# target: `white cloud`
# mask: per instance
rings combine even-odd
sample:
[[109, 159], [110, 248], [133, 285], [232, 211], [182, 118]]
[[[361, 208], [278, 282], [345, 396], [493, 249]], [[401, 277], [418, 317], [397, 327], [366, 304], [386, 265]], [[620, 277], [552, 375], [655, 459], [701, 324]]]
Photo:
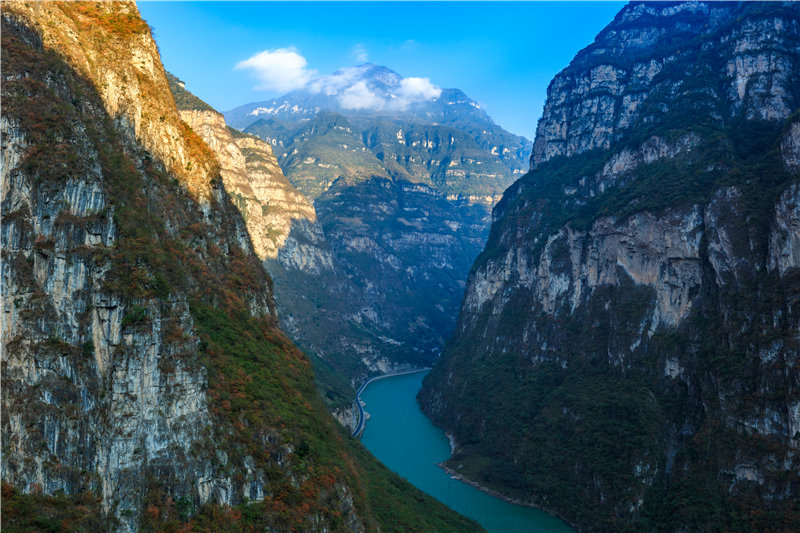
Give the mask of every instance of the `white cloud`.
[[319, 77], [315, 79], [310, 83], [308, 88], [312, 91], [318, 93], [323, 92], [329, 96], [337, 95], [341, 91], [347, 87], [351, 87], [361, 79], [366, 69], [360, 66], [355, 67], [346, 67], [338, 70], [333, 74]]
[[[367, 84], [367, 80], [357, 79], [365, 72], [357, 66], [349, 69], [344, 69], [335, 75], [323, 77], [315, 81], [312, 86], [318, 86], [329, 95], [339, 94], [338, 100], [341, 106], [347, 109], [371, 109], [375, 110], [388, 109], [396, 111], [401, 111], [407, 109], [409, 105], [427, 100], [438, 98], [441, 93], [441, 89], [433, 85], [428, 78], [418, 78], [412, 77], [402, 79], [393, 94], [384, 96], [372, 91]], [[344, 91], [339, 91], [346, 87]]]
[[235, 69], [250, 69], [261, 83], [254, 89], [259, 90], [271, 90], [281, 92], [285, 92], [304, 87], [316, 76], [316, 71], [307, 69], [307, 61], [294, 47], [263, 51], [237, 64]]
[[427, 100], [437, 98], [441, 95], [441, 88], [434, 86], [428, 78], [407, 77], [401, 80], [397, 96], [399, 101], [401, 99], [410, 103], [418, 101]]
[[401, 80], [396, 92], [389, 103], [388, 108], [396, 110], [405, 110], [411, 104], [433, 99], [438, 98], [441, 94], [441, 88], [434, 86], [428, 78], [409, 77]]
[[362, 43], [358, 43], [353, 47], [352, 52], [352, 56], [355, 61], [359, 63], [366, 63], [369, 59], [368, 54], [366, 49]]
[[[343, 108], [357, 110], [361, 109], [403, 111], [412, 104], [437, 98], [441, 95], [441, 89], [432, 84], [429, 79], [416, 77], [402, 78], [393, 74], [387, 76], [385, 73], [374, 74], [375, 67], [371, 65], [364, 65], [341, 68], [331, 75], [319, 75], [317, 71], [308, 69], [306, 60], [297, 49], [291, 47], [264, 51], [238, 63], [235, 68], [251, 70], [260, 82], [256, 89], [284, 92], [302, 88], [336, 98]], [[366, 53], [361, 44], [353, 48], [354, 55], [360, 50]]]
[[356, 83], [344, 91], [338, 98], [341, 106], [347, 109], [370, 109], [381, 110], [386, 104], [386, 100], [374, 93], [367, 87], [367, 82], [363, 80]]

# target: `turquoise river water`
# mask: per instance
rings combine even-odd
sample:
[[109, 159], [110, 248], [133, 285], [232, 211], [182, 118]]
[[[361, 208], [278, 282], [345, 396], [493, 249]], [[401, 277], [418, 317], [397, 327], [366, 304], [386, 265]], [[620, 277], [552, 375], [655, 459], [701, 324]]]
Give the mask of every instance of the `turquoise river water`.
[[425, 492], [433, 496], [451, 508], [475, 520], [491, 533], [564, 533], [574, 531], [559, 519], [533, 508], [510, 504], [453, 478], [436, 465], [450, 458], [450, 447], [448, 439], [443, 431], [432, 424], [421, 412], [416, 401], [416, 396], [425, 373], [420, 372], [377, 380], [369, 384], [360, 396], [370, 416], [362, 436], [362, 442], [370, 452], [388, 467]]

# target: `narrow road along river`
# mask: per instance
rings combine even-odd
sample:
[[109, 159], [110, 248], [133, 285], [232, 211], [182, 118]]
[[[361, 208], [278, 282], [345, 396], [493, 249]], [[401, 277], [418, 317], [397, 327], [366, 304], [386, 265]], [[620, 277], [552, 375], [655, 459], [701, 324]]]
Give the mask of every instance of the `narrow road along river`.
[[367, 386], [360, 396], [370, 417], [363, 432], [362, 442], [379, 460], [422, 490], [435, 497], [453, 509], [477, 521], [491, 533], [564, 533], [574, 531], [561, 520], [536, 509], [510, 504], [451, 477], [436, 465], [450, 457], [449, 441], [443, 431], [432, 424], [421, 412], [415, 399], [425, 373], [420, 372], [373, 381]]

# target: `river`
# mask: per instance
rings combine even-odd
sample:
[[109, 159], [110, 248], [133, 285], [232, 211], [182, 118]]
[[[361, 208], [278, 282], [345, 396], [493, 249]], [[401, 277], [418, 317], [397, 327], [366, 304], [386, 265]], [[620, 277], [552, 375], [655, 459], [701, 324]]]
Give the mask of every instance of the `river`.
[[362, 436], [362, 442], [370, 452], [388, 467], [425, 492], [433, 496], [451, 508], [475, 520], [491, 533], [561, 533], [574, 532], [563, 521], [536, 509], [510, 504], [451, 477], [436, 465], [450, 458], [450, 447], [448, 439], [442, 430], [433, 425], [421, 412], [416, 401], [416, 396], [425, 373], [420, 372], [377, 380], [369, 384], [360, 396], [370, 416]]

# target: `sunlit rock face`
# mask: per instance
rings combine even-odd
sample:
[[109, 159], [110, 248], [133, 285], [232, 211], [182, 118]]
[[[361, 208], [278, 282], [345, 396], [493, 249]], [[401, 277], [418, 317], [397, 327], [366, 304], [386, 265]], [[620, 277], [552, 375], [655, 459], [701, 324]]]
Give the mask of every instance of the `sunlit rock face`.
[[314, 208], [306, 198], [293, 187], [283, 175], [270, 145], [253, 136], [228, 128], [222, 115], [212, 110], [196, 109], [180, 109], [181, 117], [206, 143], [214, 151], [220, 166], [220, 171], [225, 187], [244, 218], [256, 254], [262, 259], [275, 258], [287, 239], [293, 220], [307, 220], [313, 224], [316, 219]]
[[[718, 52], [713, 69], [720, 82], [718, 87], [705, 86], [697, 90], [726, 101], [726, 108], [712, 111], [732, 117], [742, 115], [749, 119], [781, 120], [792, 113], [794, 59], [790, 57], [794, 52], [793, 32], [796, 22], [789, 17], [764, 17], [759, 20], [748, 20], [723, 34], [709, 35], [731, 21], [736, 14], [729, 6], [705, 2], [686, 2], [678, 5], [637, 4], [620, 13], [614, 22], [600, 33], [593, 44], [580, 52], [570, 66], [552, 79], [543, 116], [538, 125], [531, 161], [531, 169], [557, 156], [569, 156], [597, 148], [608, 149], [626, 133], [637, 127], [650, 111], [647, 102], [650, 95], [671, 91], [685, 91], [683, 72], [668, 72], [685, 57], [687, 48], [677, 41], [699, 35], [711, 36], [696, 52]], [[668, 112], [670, 104], [662, 101], [660, 112]]]
[[[777, 521], [792, 521], [800, 488], [796, 396], [800, 324], [795, 295], [800, 294], [798, 202], [798, 66], [800, 62], [800, 12], [795, 4], [745, 5], [691, 2], [674, 4], [631, 3], [552, 81], [534, 144], [529, 173], [509, 188], [494, 210], [490, 239], [470, 273], [455, 334], [419, 394], [425, 412], [454, 435], [457, 450], [449, 465], [505, 493], [553, 510], [585, 530], [611, 531], [657, 523], [670, 531], [716, 528], [740, 530], [750, 513], [773, 512]], [[679, 513], [675, 503], [699, 495], [711, 505], [692, 504], [697, 512]], [[775, 527], [765, 518], [758, 527]]]

